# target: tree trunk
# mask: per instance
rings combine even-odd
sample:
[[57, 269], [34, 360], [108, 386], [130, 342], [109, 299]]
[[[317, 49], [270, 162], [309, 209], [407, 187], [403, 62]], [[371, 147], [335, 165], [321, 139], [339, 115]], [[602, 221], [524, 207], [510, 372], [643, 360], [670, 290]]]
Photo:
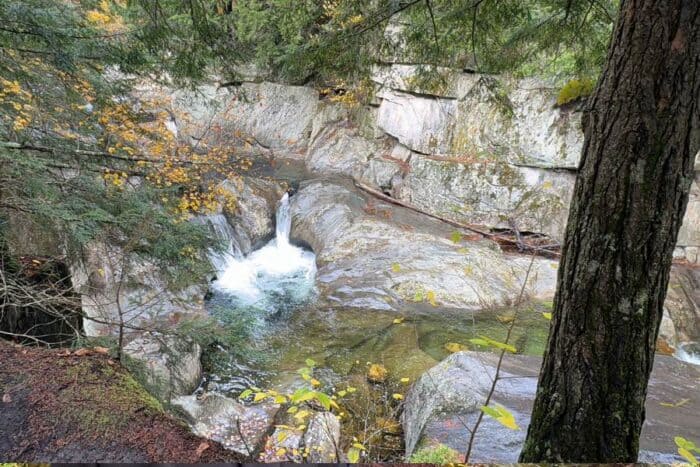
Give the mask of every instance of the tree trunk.
[[583, 117], [585, 137], [581, 165], [570, 212], [558, 278], [551, 328], [530, 425], [520, 460], [524, 462], [636, 462], [640, 435], [645, 415], [644, 404], [666, 292], [673, 251], [684, 214], [694, 173], [694, 157], [700, 146], [700, 3], [696, 0], [623, 0], [604, 70]]

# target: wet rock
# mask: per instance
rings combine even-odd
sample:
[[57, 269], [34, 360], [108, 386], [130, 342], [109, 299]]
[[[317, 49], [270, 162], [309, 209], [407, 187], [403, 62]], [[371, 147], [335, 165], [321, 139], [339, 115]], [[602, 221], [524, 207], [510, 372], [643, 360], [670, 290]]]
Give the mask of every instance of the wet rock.
[[303, 462], [302, 449], [303, 431], [284, 426], [278, 426], [266, 441], [265, 446], [258, 459], [259, 462], [267, 463], [280, 462]]
[[[406, 436], [406, 451], [409, 455], [420, 443], [442, 443], [459, 452], [465, 452], [470, 434], [490, 386], [498, 358], [496, 353], [459, 352], [452, 355], [424, 374], [407, 393], [405, 409], [402, 422]], [[683, 411], [674, 410], [660, 404], [687, 399], [687, 395], [695, 393], [700, 386], [700, 367], [685, 363], [670, 357], [657, 355], [650, 381], [646, 406], [647, 415], [640, 442], [640, 461], [667, 463], [680, 461], [673, 438], [679, 436], [694, 438], [700, 428], [700, 420], [694, 415], [700, 407], [700, 401], [688, 400]], [[470, 462], [499, 463], [516, 462], [525, 437], [535, 393], [542, 358], [519, 355], [506, 354], [500, 375], [506, 378], [499, 381], [492, 399], [494, 403], [504, 405], [514, 416], [520, 430], [508, 429], [490, 417], [484, 417], [476, 436]]]
[[339, 461], [338, 456], [340, 443], [340, 423], [338, 418], [330, 412], [315, 412], [309, 420], [308, 427], [304, 435], [303, 440], [305, 451], [308, 452], [306, 462], [311, 463], [334, 463]]
[[183, 338], [149, 333], [135, 339], [127, 344], [124, 348], [124, 353], [127, 357], [126, 364], [129, 369], [154, 396], [163, 401], [167, 401], [174, 397], [190, 394], [197, 388], [201, 378], [202, 369], [200, 359], [202, 351], [198, 344]]
[[226, 448], [247, 456], [251, 456], [258, 452], [262, 445], [264, 437], [271, 429], [276, 414], [279, 409], [279, 405], [261, 405], [247, 406], [237, 401], [216, 393], [207, 393], [199, 400], [196, 395], [178, 397], [172, 401], [173, 405], [181, 410], [189, 421], [194, 433], [200, 436], [219, 442]]
[[[310, 245], [316, 254], [318, 268], [317, 281], [329, 300], [348, 307], [392, 310], [405, 300], [426, 302], [432, 305], [478, 309], [510, 303], [518, 297], [529, 259], [520, 257], [507, 258], [491, 241], [475, 241], [458, 244], [449, 239], [455, 228], [408, 210], [377, 201], [340, 182], [316, 180], [302, 184], [298, 193], [291, 198], [292, 239]], [[556, 264], [552, 261], [537, 259], [525, 293], [532, 298], [546, 298], [553, 295], [556, 279]]]
[[441, 414], [458, 415], [464, 415], [477, 411], [485, 399], [485, 395], [488, 391], [494, 371], [488, 367], [474, 355], [466, 352], [459, 352], [453, 354], [423, 374], [411, 388], [406, 397], [405, 408], [402, 417], [402, 423], [405, 435], [406, 456], [409, 457], [414, 451], [427, 423]]
[[274, 220], [278, 201], [284, 193], [284, 189], [279, 183], [252, 177], [240, 177], [240, 178], [222, 183], [221, 187], [233, 197], [234, 203], [229, 206], [224, 203], [223, 212], [233, 231], [233, 235], [242, 254], [247, 254], [274, 236], [275, 227]]

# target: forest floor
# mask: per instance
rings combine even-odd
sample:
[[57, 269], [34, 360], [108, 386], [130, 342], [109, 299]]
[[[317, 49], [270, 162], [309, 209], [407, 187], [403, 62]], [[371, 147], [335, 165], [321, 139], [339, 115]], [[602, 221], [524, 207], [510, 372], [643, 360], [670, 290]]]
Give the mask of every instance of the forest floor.
[[218, 444], [198, 437], [190, 433], [186, 425], [165, 413], [161, 404], [144, 390], [119, 363], [98, 352], [89, 352], [84, 349], [72, 352], [62, 349], [52, 350], [17, 346], [0, 340], [0, 461], [47, 462], [202, 462], [237, 462], [242, 460], [237, 454], [226, 450]]

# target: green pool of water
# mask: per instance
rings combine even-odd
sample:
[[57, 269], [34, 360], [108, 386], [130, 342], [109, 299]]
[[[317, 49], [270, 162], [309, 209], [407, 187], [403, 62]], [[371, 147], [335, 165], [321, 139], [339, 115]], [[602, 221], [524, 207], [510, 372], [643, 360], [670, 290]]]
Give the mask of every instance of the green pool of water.
[[[495, 350], [472, 345], [469, 340], [483, 335], [498, 341], [505, 341], [513, 309], [490, 310], [474, 312], [437, 308], [427, 305], [407, 303], [403, 313], [318, 306], [311, 302], [300, 308], [264, 318], [257, 317], [244, 333], [232, 324], [238, 322], [236, 318], [252, 311], [238, 308], [227, 309], [220, 301], [217, 313], [223, 323], [241, 336], [235, 348], [220, 348], [208, 353], [205, 364], [219, 390], [234, 395], [250, 385], [284, 390], [294, 386], [299, 379], [296, 370], [305, 365], [305, 360], [311, 358], [317, 362], [317, 377], [327, 384], [336, 384], [349, 375], [364, 371], [369, 362], [384, 364], [392, 377], [414, 379], [451, 353], [448, 344], [458, 344], [470, 350], [491, 351]], [[548, 310], [544, 304], [531, 304], [520, 308], [517, 314], [509, 342], [516, 347], [518, 353], [542, 355], [550, 323], [541, 313]]]

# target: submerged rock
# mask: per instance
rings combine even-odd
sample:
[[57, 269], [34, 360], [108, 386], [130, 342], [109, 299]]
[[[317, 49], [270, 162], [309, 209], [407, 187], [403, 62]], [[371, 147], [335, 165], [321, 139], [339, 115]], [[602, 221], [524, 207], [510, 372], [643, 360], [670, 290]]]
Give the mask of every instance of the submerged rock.
[[[466, 452], [471, 430], [489, 392], [498, 357], [496, 353], [458, 352], [447, 358], [421, 376], [406, 395], [406, 403], [402, 422], [406, 437], [406, 454], [410, 455], [422, 443], [442, 443], [459, 452]], [[647, 415], [640, 442], [640, 461], [668, 463], [682, 461], [676, 454], [675, 435], [693, 439], [700, 431], [700, 421], [695, 415], [700, 407], [700, 402], [687, 397], [700, 389], [700, 368], [668, 357], [657, 355], [649, 386], [646, 408]], [[508, 429], [489, 416], [485, 416], [477, 432], [470, 462], [499, 463], [516, 463], [526, 433], [536, 389], [541, 357], [506, 354], [496, 389], [491, 403], [503, 405], [513, 414], [519, 430]], [[685, 399], [683, 411], [667, 405]]]
[[172, 402], [174, 406], [178, 408], [186, 415], [195, 434], [219, 442], [226, 448], [246, 456], [252, 456], [259, 451], [264, 437], [271, 429], [279, 406], [267, 404], [247, 406], [237, 401], [216, 393], [205, 393], [201, 400], [193, 395], [176, 398]]

